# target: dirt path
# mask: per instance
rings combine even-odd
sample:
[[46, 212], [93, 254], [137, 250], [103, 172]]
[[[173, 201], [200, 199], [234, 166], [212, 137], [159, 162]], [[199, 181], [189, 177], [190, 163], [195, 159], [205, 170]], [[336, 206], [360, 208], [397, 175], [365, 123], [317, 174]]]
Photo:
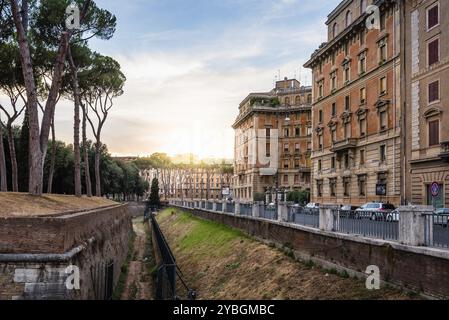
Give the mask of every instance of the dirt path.
[[122, 296], [122, 300], [149, 300], [153, 299], [153, 283], [150, 271], [149, 263], [151, 258], [148, 253], [152, 250], [148, 248], [149, 244], [148, 239], [149, 230], [148, 225], [144, 225], [142, 222], [142, 218], [137, 218], [133, 220], [133, 228], [136, 234], [134, 245], [133, 257], [129, 264], [127, 277], [124, 291]]

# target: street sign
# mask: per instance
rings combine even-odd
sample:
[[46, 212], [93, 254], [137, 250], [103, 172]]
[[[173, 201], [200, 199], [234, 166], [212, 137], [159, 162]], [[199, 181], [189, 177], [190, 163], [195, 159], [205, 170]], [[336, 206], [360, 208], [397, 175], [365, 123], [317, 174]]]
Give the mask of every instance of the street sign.
[[440, 187], [439, 183], [435, 182], [433, 184], [432, 182], [431, 189], [431, 193], [434, 198], [438, 197], [440, 192]]

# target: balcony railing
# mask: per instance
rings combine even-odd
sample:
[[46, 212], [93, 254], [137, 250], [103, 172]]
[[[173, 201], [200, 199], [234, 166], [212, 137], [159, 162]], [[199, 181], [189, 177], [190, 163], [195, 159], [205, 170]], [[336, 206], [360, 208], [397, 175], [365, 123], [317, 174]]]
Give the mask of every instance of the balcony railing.
[[441, 149], [440, 158], [449, 163], [449, 141], [446, 141], [441, 143]]
[[330, 148], [331, 152], [335, 152], [344, 151], [355, 148], [357, 145], [358, 139], [354, 138], [349, 138], [340, 141], [334, 142], [331, 149]]

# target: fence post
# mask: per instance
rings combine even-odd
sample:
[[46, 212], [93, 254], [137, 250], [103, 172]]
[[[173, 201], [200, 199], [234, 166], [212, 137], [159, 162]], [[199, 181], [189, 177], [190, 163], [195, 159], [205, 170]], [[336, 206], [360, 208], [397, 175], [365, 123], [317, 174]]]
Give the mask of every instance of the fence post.
[[252, 208], [252, 216], [255, 218], [259, 218], [260, 216], [260, 202], [256, 201], [254, 203], [253, 201]]
[[212, 205], [212, 211], [217, 211], [217, 203], [214, 201]]
[[288, 206], [286, 202], [278, 202], [277, 211], [278, 209], [278, 221], [283, 222], [287, 222], [288, 220]]
[[227, 201], [225, 200], [223, 200], [222, 203], [222, 213], [226, 212]]
[[399, 208], [399, 233], [398, 238], [399, 242], [406, 245], [417, 246], [430, 245], [433, 241], [433, 220], [430, 215], [427, 224], [427, 239], [429, 243], [426, 243], [426, 214], [433, 214], [433, 207], [429, 206], [403, 206]]
[[322, 205], [324, 206], [320, 206], [319, 213], [319, 229], [325, 231], [333, 231], [333, 210], [337, 210], [339, 207], [335, 205]]
[[235, 215], [240, 215], [240, 202], [237, 202], [236, 200], [235, 205]]

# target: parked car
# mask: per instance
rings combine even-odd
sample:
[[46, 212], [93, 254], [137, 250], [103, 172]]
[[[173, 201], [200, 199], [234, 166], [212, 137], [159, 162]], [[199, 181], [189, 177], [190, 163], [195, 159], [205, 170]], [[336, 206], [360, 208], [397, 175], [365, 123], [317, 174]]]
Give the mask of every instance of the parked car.
[[449, 208], [442, 208], [444, 209], [439, 209], [435, 212], [437, 216], [434, 216], [434, 224], [443, 226], [444, 227], [448, 227], [449, 215]]
[[399, 214], [400, 216], [399, 210], [396, 209], [391, 212], [387, 214], [386, 219], [387, 222], [398, 222], [399, 220]]
[[355, 211], [360, 207], [349, 205], [344, 205], [343, 207], [342, 205], [339, 211], [340, 211], [340, 217], [353, 218], [355, 217]]
[[394, 205], [386, 203], [376, 202], [370, 202], [372, 203], [367, 203], [360, 207], [361, 208], [356, 209], [355, 215], [355, 219], [368, 218], [374, 221], [377, 220], [385, 220], [388, 214], [396, 209]]
[[320, 206], [319, 203], [309, 203], [304, 207], [307, 209], [319, 209]]

